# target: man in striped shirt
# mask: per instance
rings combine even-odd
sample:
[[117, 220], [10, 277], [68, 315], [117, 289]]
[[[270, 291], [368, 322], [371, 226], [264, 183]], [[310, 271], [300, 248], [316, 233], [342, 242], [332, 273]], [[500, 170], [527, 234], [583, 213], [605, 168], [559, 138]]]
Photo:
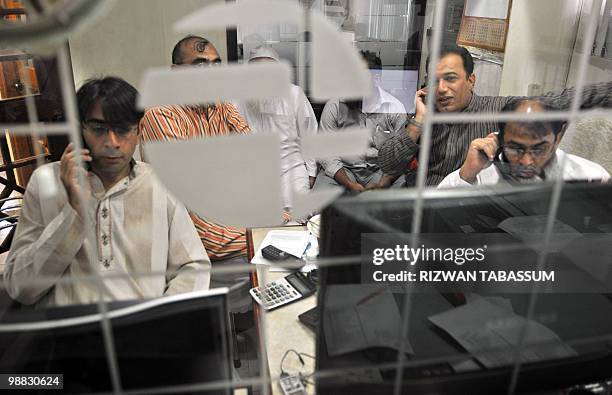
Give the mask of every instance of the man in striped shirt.
[[[436, 69], [435, 106], [437, 112], [455, 112], [474, 113], [499, 112], [507, 104], [522, 97], [479, 96], [472, 92], [477, 78], [473, 73], [474, 65], [471, 54], [464, 47], [452, 46], [443, 49]], [[479, 121], [477, 122], [445, 124], [437, 123], [433, 125], [431, 144], [426, 185], [434, 186], [439, 184], [448, 174], [460, 168], [466, 158], [470, 144], [475, 139], [482, 138], [499, 129], [497, 122], [491, 121]], [[406, 184], [410, 186], [414, 185], [416, 176], [416, 159], [418, 155], [420, 137], [422, 130], [422, 124], [426, 115], [426, 107], [423, 100], [427, 93], [427, 89], [420, 89], [415, 96], [416, 114], [409, 122], [404, 133], [399, 133], [388, 139], [379, 151], [379, 164], [385, 174], [406, 174]], [[587, 86], [583, 89], [581, 108], [588, 108], [596, 106], [612, 107], [612, 82]], [[574, 94], [573, 89], [567, 89], [559, 94], [549, 93], [539, 98], [558, 110], [569, 108]]]
[[[250, 133], [249, 127], [232, 103], [219, 102], [205, 105], [162, 106], [147, 109], [140, 125], [142, 143], [162, 140], [198, 138]], [[199, 235], [212, 261], [238, 257], [245, 257], [247, 249], [246, 240], [246, 232], [244, 228], [234, 228], [212, 222], [192, 213], [191, 216]], [[179, 67], [185, 65], [208, 67], [221, 64], [221, 60], [215, 47], [206, 39], [196, 36], [187, 36], [176, 44], [172, 53], [172, 67]]]

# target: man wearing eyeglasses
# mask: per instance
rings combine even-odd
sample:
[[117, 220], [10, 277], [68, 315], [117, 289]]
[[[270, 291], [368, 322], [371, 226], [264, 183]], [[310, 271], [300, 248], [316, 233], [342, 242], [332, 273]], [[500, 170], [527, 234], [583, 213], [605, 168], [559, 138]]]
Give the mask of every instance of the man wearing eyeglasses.
[[[136, 108], [137, 90], [119, 78], [108, 77], [87, 82], [78, 90], [77, 97], [84, 149], [76, 150], [71, 142], [59, 161], [42, 166], [33, 173], [25, 194], [20, 219], [7, 261], [4, 278], [7, 291], [12, 298], [24, 304], [35, 304], [39, 306], [94, 303], [101, 297], [107, 300], [145, 299], [208, 288], [210, 280], [210, 261], [185, 207], [166, 191], [147, 164], [132, 159], [139, 136], [138, 123], [142, 115]], [[93, 281], [98, 275], [101, 281], [100, 285]]]
[[[567, 154], [558, 148], [567, 124], [566, 121], [533, 121], [531, 122], [510, 122], [500, 125], [500, 133], [492, 133], [485, 137], [476, 139], [471, 142], [465, 161], [461, 167], [444, 178], [439, 187], [453, 187], [469, 185], [489, 185], [505, 182], [519, 183], [552, 180], [560, 177], [566, 180], [600, 181], [607, 182], [611, 175], [601, 166], [578, 156]], [[534, 113], [554, 110], [551, 107], [535, 99], [524, 99], [507, 104], [502, 110], [503, 112]]]

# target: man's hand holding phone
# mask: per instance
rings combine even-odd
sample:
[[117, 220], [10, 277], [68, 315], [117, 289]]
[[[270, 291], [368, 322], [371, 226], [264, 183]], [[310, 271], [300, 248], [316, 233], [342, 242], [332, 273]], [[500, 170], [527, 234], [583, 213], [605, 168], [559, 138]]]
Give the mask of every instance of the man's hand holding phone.
[[423, 122], [426, 115], [427, 108], [426, 105], [426, 100], [428, 93], [428, 88], [424, 87], [416, 92], [415, 99], [415, 120], [419, 122]]
[[478, 174], [484, 169], [490, 166], [495, 158], [498, 154], [499, 146], [497, 133], [491, 133], [485, 137], [473, 140], [470, 145], [466, 159], [459, 172], [460, 178], [469, 183], [474, 183]]
[[407, 123], [406, 131], [411, 139], [416, 143], [420, 137], [422, 130], [417, 124], [422, 124], [425, 118], [426, 112], [426, 107], [425, 100], [428, 91], [426, 87], [417, 91], [415, 95], [415, 111], [414, 122]]
[[[87, 182], [87, 171], [77, 163], [77, 157], [79, 157], [82, 163], [93, 161], [89, 151], [86, 148], [79, 151], [75, 151], [73, 143], [70, 143], [65, 150], [60, 161], [60, 177], [68, 195], [69, 203], [78, 214], [82, 216], [84, 215], [80, 200], [83, 195], [87, 200], [91, 195], [91, 191]], [[81, 185], [81, 181], [85, 181], [85, 185]]]

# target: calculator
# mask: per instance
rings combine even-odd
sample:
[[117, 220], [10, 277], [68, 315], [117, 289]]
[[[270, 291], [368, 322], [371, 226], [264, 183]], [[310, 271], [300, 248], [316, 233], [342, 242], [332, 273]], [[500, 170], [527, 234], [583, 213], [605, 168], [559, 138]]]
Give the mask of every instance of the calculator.
[[262, 287], [257, 287], [250, 289], [250, 293], [254, 300], [266, 310], [271, 310], [301, 299], [311, 295], [316, 291], [316, 283], [309, 278], [303, 273], [299, 272], [295, 272], [272, 282]]

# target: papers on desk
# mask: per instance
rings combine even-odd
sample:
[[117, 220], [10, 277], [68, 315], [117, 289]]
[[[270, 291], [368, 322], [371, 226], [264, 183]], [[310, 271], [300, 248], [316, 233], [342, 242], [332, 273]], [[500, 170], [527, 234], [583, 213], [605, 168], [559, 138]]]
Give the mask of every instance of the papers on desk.
[[521, 362], [531, 362], [569, 357], [577, 355], [573, 349], [567, 345], [551, 330], [544, 325], [515, 314], [497, 301], [490, 301], [486, 298], [481, 298], [462, 306], [439, 314], [428, 317], [430, 321], [447, 332], [470, 353], [482, 353], [474, 357], [486, 367], [491, 368], [510, 365], [514, 363], [515, 352], [520, 340], [524, 326], [527, 325], [526, 336], [523, 342], [523, 349], [520, 356]]
[[[400, 313], [392, 293], [387, 286], [376, 284], [350, 284], [346, 285], [331, 285], [327, 287], [323, 327], [325, 339], [329, 356], [334, 356], [375, 347], [385, 347], [398, 350], [400, 346], [401, 318]], [[406, 343], [406, 353], [413, 353], [412, 345]]]
[[[314, 248], [318, 249], [316, 238], [312, 237], [309, 231], [297, 231], [275, 230], [270, 230], [266, 235], [251, 261], [252, 264], [262, 264], [271, 266], [270, 271], [288, 271], [288, 270], [274, 265], [276, 262], [270, 261], [263, 257], [261, 250], [268, 245], [272, 245], [298, 258], [302, 258], [304, 255], [308, 255], [307, 250]], [[310, 271], [314, 265], [306, 265], [300, 270], [305, 271]], [[291, 261], [286, 262], [290, 263]]]
[[[544, 240], [548, 216], [546, 215], [537, 215], [533, 216], [520, 216], [508, 218], [501, 222], [498, 227], [508, 233], [539, 251], [542, 249], [542, 244]], [[551, 240], [550, 238], [549, 252], [558, 252], [569, 243], [575, 239], [581, 237], [581, 234], [571, 226], [556, 218], [553, 226]]]

